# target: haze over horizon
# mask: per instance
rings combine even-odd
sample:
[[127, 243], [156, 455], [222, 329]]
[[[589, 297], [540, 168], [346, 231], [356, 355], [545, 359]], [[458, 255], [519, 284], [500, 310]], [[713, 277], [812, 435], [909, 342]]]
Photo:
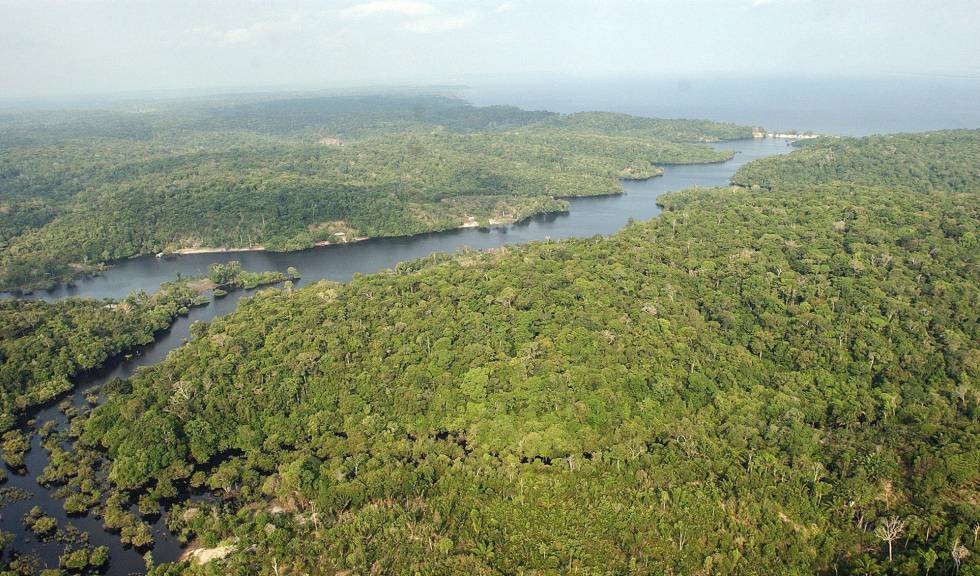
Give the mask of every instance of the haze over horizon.
[[321, 88], [375, 84], [423, 84], [469, 82], [481, 79], [534, 78], [543, 74], [579, 77], [685, 75], [902, 75], [980, 80], [980, 10], [972, 0], [944, 1], [942, 11], [912, 0], [856, 2], [841, 0], [699, 0], [691, 2], [531, 2], [522, 0], [475, 2], [398, 0], [247, 2], [217, 1], [0, 0], [0, 99], [18, 99], [138, 91], [217, 91], [238, 87], [290, 87]]

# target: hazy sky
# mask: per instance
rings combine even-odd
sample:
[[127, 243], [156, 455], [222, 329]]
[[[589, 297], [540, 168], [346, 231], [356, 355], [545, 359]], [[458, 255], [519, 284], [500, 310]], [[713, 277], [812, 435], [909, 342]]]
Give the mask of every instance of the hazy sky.
[[168, 89], [195, 90], [281, 86], [314, 87], [365, 84], [465, 82], [483, 75], [498, 78], [510, 75], [525, 78], [541, 73], [578, 76], [725, 73], [858, 74], [929, 74], [978, 77], [980, 73], [980, 0], [688, 0], [656, 1], [498, 0], [483, 2], [404, 0], [343, 1], [323, 0], [0, 0], [0, 98]]

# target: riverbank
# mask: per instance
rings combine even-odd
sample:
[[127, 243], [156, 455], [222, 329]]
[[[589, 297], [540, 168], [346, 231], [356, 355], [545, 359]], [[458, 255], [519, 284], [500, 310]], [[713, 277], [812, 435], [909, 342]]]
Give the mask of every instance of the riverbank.
[[[289, 252], [264, 249], [229, 252], [207, 252], [189, 253], [170, 258], [156, 258], [151, 254], [114, 261], [111, 266], [98, 275], [79, 277], [71, 284], [59, 284], [48, 290], [39, 289], [29, 297], [51, 301], [69, 297], [122, 298], [136, 288], [152, 293], [163, 283], [180, 274], [186, 277], [204, 275], [211, 263], [239, 260], [245, 270], [276, 270], [284, 272], [291, 266], [301, 269], [306, 280], [327, 279], [344, 282], [356, 273], [367, 273], [393, 267], [400, 262], [435, 252], [450, 252], [464, 248], [480, 249], [549, 238], [553, 239], [614, 233], [631, 219], [647, 219], [660, 212], [652, 200], [662, 193], [692, 187], [727, 185], [734, 172], [744, 164], [757, 158], [792, 151], [786, 141], [770, 139], [743, 139], [715, 144], [716, 149], [727, 153], [729, 160], [719, 163], [663, 165], [664, 173], [648, 180], [621, 180], [622, 189], [613, 194], [597, 196], [554, 197], [563, 205], [545, 213], [513, 214], [511, 218], [480, 222], [475, 226], [462, 218], [453, 227], [403, 236], [355, 237], [341, 243], [331, 239], [329, 243]], [[9, 292], [0, 297], [13, 297]]]
[[158, 257], [171, 254], [182, 255], [198, 254], [221, 253], [247, 252], [250, 251], [261, 251], [266, 249], [260, 245], [254, 245], [256, 246], [244, 247], [191, 247], [178, 249], [170, 253], [159, 253]]
[[[358, 236], [349, 238], [345, 235], [336, 238], [315, 241], [312, 245], [292, 250], [272, 250], [260, 245], [244, 247], [188, 247], [155, 254], [158, 259], [165, 259], [176, 256], [185, 256], [215, 254], [265, 253], [289, 254], [317, 248], [342, 246], [372, 240], [391, 239], [395, 238], [408, 239], [455, 230], [482, 228], [490, 228], [514, 225], [542, 215], [567, 212], [567, 208], [559, 210], [542, 210], [520, 215], [514, 218], [500, 217], [491, 217], [481, 223], [475, 216], [467, 216], [463, 222], [456, 227], [439, 228], [411, 234], [401, 235]], [[602, 198], [622, 195], [624, 191], [614, 193], [579, 196], [553, 196], [551, 200], [566, 200], [578, 198]], [[624, 181], [638, 182], [661, 176], [661, 172], [651, 176], [620, 179]], [[123, 260], [117, 260], [101, 264], [100, 271], [108, 270]], [[142, 254], [125, 259], [128, 260], [141, 258], [148, 255]]]
[[[271, 250], [262, 245], [256, 245], [244, 247], [188, 247], [157, 253], [156, 258], [167, 258], [173, 256], [258, 252], [288, 253], [324, 247], [345, 245], [370, 240], [393, 238], [412, 238], [454, 230], [477, 228], [489, 228], [519, 224], [537, 216], [566, 212], [566, 209], [548, 209], [522, 214], [512, 218], [504, 217], [489, 217], [483, 223], [474, 216], [466, 216], [463, 222], [456, 227], [437, 228], [417, 233], [401, 235], [358, 236], [352, 237], [340, 233], [335, 234], [336, 238], [315, 241], [311, 246], [290, 250]], [[733, 153], [723, 160], [693, 164], [668, 164], [656, 165], [656, 171], [648, 175], [624, 176], [619, 179], [621, 183], [628, 182], [643, 182], [663, 176], [665, 168], [677, 166], [692, 166], [728, 163], [734, 157]], [[606, 198], [624, 195], [625, 189], [614, 192], [584, 195], [555, 195], [550, 199], [562, 201], [589, 198]], [[101, 264], [103, 270], [109, 269], [120, 260]], [[130, 257], [130, 259], [143, 257], [145, 254]]]

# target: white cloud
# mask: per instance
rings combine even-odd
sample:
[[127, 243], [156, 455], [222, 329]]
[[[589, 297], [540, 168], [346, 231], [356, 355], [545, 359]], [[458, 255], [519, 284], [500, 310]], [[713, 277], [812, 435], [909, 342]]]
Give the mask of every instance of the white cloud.
[[422, 34], [455, 30], [467, 27], [477, 19], [477, 13], [472, 10], [457, 13], [445, 12], [428, 3], [408, 0], [376, 0], [353, 5], [340, 11], [342, 17], [350, 19], [364, 19], [385, 18], [389, 20], [397, 20], [399, 28], [406, 31]]
[[257, 22], [249, 26], [222, 31], [216, 35], [221, 43], [229, 45], [242, 44], [253, 42], [265, 36], [274, 31], [276, 27], [273, 23], [267, 22]]
[[780, 4], [784, 5], [791, 4], [799, 4], [803, 0], [751, 0], [752, 7], [757, 7], [773, 5]]
[[434, 32], [455, 30], [467, 27], [476, 20], [476, 15], [473, 11], [458, 15], [441, 15], [432, 17], [410, 20], [402, 24], [402, 28], [409, 31], [419, 33], [430, 33]]
[[186, 34], [203, 38], [210, 43], [225, 46], [235, 46], [253, 44], [298, 31], [303, 27], [301, 19], [295, 16], [281, 19], [257, 21], [247, 25], [234, 28], [224, 29], [209, 26], [192, 28], [186, 31]]
[[354, 5], [342, 10], [341, 14], [346, 17], [355, 18], [368, 18], [378, 16], [392, 15], [416, 17], [429, 15], [437, 13], [436, 7], [428, 3], [405, 0], [377, 0]]

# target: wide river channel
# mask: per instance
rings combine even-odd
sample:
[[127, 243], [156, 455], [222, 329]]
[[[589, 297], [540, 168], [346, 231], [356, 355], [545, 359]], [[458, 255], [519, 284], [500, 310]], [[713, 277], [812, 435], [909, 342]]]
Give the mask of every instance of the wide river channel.
[[[752, 160], [791, 151], [785, 140], [759, 139], [725, 142], [714, 145], [719, 149], [735, 151], [735, 158], [724, 163], [666, 167], [663, 175], [649, 180], [624, 182], [625, 195], [572, 199], [568, 213], [544, 215], [510, 226], [490, 229], [469, 228], [409, 237], [373, 239], [357, 243], [324, 247], [289, 253], [251, 252], [197, 254], [162, 260], [151, 256], [120, 261], [99, 276], [79, 280], [76, 284], [34, 293], [30, 297], [56, 300], [67, 297], [121, 298], [138, 288], [151, 292], [180, 273], [185, 277], [206, 274], [209, 263], [236, 260], [251, 271], [299, 269], [304, 283], [324, 279], [347, 282], [355, 273], [370, 273], [393, 267], [398, 263], [438, 252], [453, 252], [465, 247], [483, 249], [538, 240], [613, 234], [631, 219], [650, 219], [660, 212], [656, 199], [663, 193], [690, 188], [726, 185], [739, 167]], [[35, 505], [58, 520], [60, 530], [71, 524], [89, 534], [92, 546], [108, 545], [111, 559], [107, 574], [145, 573], [143, 553], [121, 545], [117, 536], [103, 531], [100, 519], [93, 515], [68, 517], [62, 507], [63, 501], [53, 497], [53, 490], [39, 485], [35, 479], [48, 463], [48, 455], [36, 433], [26, 460], [26, 474], [17, 475], [8, 469], [8, 486], [29, 491], [33, 497], [0, 507], [0, 527], [17, 535], [12, 548], [35, 554], [46, 567], [56, 567], [65, 545], [59, 542], [38, 542], [20, 520]], [[67, 400], [78, 406], [85, 404], [84, 392], [116, 378], [127, 378], [140, 367], [155, 364], [188, 340], [190, 324], [233, 312], [238, 299], [250, 291], [235, 291], [179, 318], [169, 330], [159, 334], [157, 340], [126, 359], [116, 359], [104, 367], [78, 379], [75, 391]], [[182, 553], [182, 545], [165, 528], [162, 518], [153, 523], [156, 543], [150, 551], [155, 562], [175, 561]], [[49, 406], [35, 413], [36, 426], [54, 420], [62, 430], [66, 419], [57, 406]]]

